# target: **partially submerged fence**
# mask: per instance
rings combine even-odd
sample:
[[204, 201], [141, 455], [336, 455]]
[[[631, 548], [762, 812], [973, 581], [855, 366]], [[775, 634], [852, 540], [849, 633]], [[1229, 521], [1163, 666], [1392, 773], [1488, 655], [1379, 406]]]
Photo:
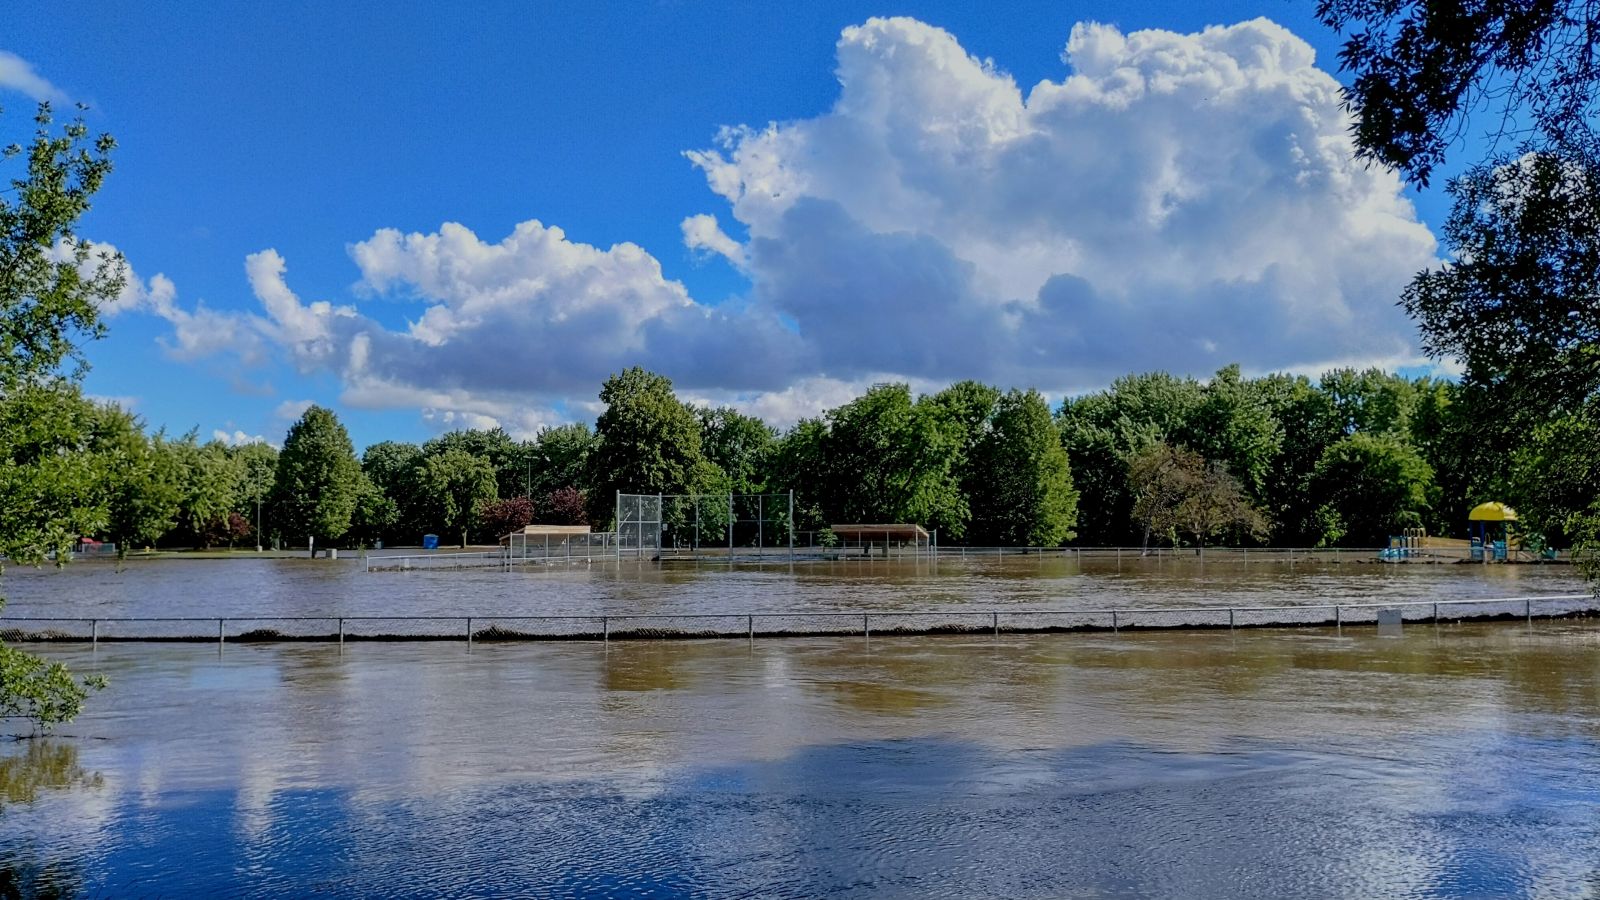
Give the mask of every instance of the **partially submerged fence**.
[[0, 617], [0, 639], [16, 642], [116, 642], [423, 641], [588, 640], [856, 635], [1001, 634], [1297, 627], [1336, 627], [1373, 625], [1388, 617], [1406, 623], [1552, 619], [1600, 614], [1600, 600], [1590, 593], [1486, 599], [1376, 603], [1332, 603], [1274, 606], [1145, 607], [1084, 610], [949, 609], [909, 612], [867, 611], [825, 611], [730, 614], [651, 614], [544, 616], [343, 616], [104, 618]]
[[[1483, 556], [1472, 557], [1470, 548], [1429, 548], [1408, 550], [1404, 556], [1373, 548], [1216, 547], [1203, 548], [938, 546], [901, 553], [888, 541], [844, 541], [824, 532], [794, 532], [795, 544], [770, 547], [655, 547], [645, 556], [638, 546], [623, 548], [615, 533], [599, 532], [567, 538], [528, 538], [497, 550], [367, 555], [364, 566], [370, 571], [396, 571], [483, 568], [514, 569], [558, 563], [656, 560], [778, 564], [802, 561], [850, 561], [892, 558], [1057, 558], [1101, 562], [1332, 563], [1395, 564], [1483, 562]], [[1539, 556], [1525, 551], [1513, 555], [1512, 563], [1570, 563], [1569, 552]]]

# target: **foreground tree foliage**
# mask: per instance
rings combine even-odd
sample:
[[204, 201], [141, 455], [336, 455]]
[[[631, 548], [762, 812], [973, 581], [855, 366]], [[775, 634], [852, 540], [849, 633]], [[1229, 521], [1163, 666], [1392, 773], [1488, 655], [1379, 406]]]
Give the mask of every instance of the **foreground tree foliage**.
[[1454, 261], [1416, 277], [1401, 299], [1422, 330], [1425, 350], [1437, 356], [1462, 360], [1467, 381], [1492, 388], [1507, 412], [1541, 417], [1578, 412], [1600, 386], [1600, 167], [1591, 160], [1531, 153], [1521, 158], [1475, 168], [1449, 186], [1454, 205], [1443, 234]]
[[[1593, 556], [1600, 534], [1600, 514], [1556, 511], [1575, 506], [1569, 499], [1552, 505], [1541, 472], [1572, 470], [1572, 459], [1551, 441], [1592, 419], [1600, 375], [1600, 252], [1600, 207], [1596, 206], [1600, 152], [1595, 126], [1596, 98], [1600, 96], [1600, 7], [1589, 0], [1460, 3], [1443, 0], [1319, 0], [1319, 18], [1348, 35], [1340, 60], [1354, 78], [1345, 98], [1357, 118], [1353, 131], [1359, 154], [1396, 168], [1407, 181], [1426, 186], [1430, 175], [1479, 114], [1487, 116], [1491, 153], [1449, 186], [1455, 202], [1444, 236], [1451, 262], [1417, 277], [1402, 299], [1423, 330], [1425, 347], [1437, 357], [1460, 359], [1467, 366], [1437, 457], [1448, 457], [1443, 479], [1447, 498], [1508, 499], [1533, 511], [1537, 526], [1572, 537], [1581, 555]], [[1512, 137], [1520, 157], [1503, 157], [1503, 137]], [[1576, 493], [1595, 497], [1600, 484], [1576, 484]]]
[[[79, 343], [101, 336], [98, 307], [116, 297], [123, 284], [122, 260], [100, 253], [73, 231], [110, 169], [111, 136], [91, 137], [81, 119], [55, 131], [50, 105], [41, 104], [34, 120], [37, 131], [28, 146], [8, 146], [0, 156], [9, 169], [20, 158], [25, 169], [10, 179], [10, 190], [0, 191], [0, 554], [13, 563], [36, 565], [52, 555], [60, 562], [78, 537], [108, 524], [107, 455], [91, 446], [99, 412], [83, 398], [77, 385], [83, 371]], [[98, 679], [74, 679], [66, 669], [10, 647], [0, 647], [0, 716], [29, 718], [44, 727], [73, 718]]]
[[1359, 153], [1398, 170], [1410, 181], [1426, 186], [1434, 169], [1444, 161], [1448, 148], [1470, 127], [1466, 117], [1473, 111], [1485, 113], [1491, 130], [1546, 147], [1587, 147], [1594, 143], [1595, 85], [1600, 76], [1600, 8], [1588, 0], [1528, 0], [1462, 3], [1457, 0], [1319, 0], [1317, 14], [1326, 25], [1348, 35], [1340, 54], [1341, 66], [1353, 75], [1346, 99], [1357, 120], [1353, 130]]

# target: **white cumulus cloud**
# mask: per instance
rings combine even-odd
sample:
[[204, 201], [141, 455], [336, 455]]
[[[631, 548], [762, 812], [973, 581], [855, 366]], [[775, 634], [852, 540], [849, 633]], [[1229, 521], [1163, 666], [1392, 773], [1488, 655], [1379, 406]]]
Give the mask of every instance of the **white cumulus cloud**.
[[689, 154], [751, 235], [744, 250], [758, 303], [794, 320], [824, 369], [835, 378], [882, 370], [937, 379], [976, 377], [1048, 387], [1106, 381], [1125, 371], [1158, 368], [1203, 374], [1233, 360], [1252, 368], [1313, 367], [1334, 360], [1416, 358], [1411, 327], [1393, 305], [1400, 286], [1434, 257], [1435, 241], [1403, 196], [1396, 176], [1355, 163], [1336, 81], [1315, 66], [1310, 45], [1265, 19], [1188, 35], [1083, 24], [1073, 29], [1063, 57], [1072, 73], [1023, 92], [1008, 75], [966, 53], [949, 33], [910, 19], [875, 19], [845, 31], [838, 45], [839, 98], [831, 112], [811, 120], [724, 131], [719, 148]]
[[[343, 401], [365, 407], [413, 407], [441, 425], [496, 423], [525, 434], [581, 408], [607, 375], [633, 364], [668, 373], [689, 398], [738, 404], [784, 422], [835, 404], [874, 381], [896, 378], [931, 386], [966, 377], [1054, 391], [1102, 384], [1128, 371], [1160, 369], [1201, 376], [1235, 360], [1251, 371], [1418, 360], [1412, 327], [1393, 302], [1411, 274], [1435, 261], [1435, 243], [1392, 174], [1356, 163], [1337, 86], [1302, 39], [1266, 19], [1185, 34], [1080, 23], [1065, 40], [1062, 76], [1024, 89], [994, 63], [972, 57], [948, 31], [895, 17], [845, 29], [837, 45], [838, 99], [829, 111], [809, 119], [723, 130], [715, 148], [687, 152], [735, 225], [727, 230], [712, 212], [697, 212], [680, 222], [687, 248], [726, 259], [750, 280], [748, 296], [716, 307], [698, 301], [637, 244], [593, 247], [535, 219], [488, 239], [454, 222], [424, 234], [383, 229], [347, 248], [361, 275], [350, 303], [305, 302], [292, 290], [286, 262], [272, 249], [248, 257], [245, 272], [260, 309], [245, 314], [179, 310], [164, 278], [140, 284], [130, 302], [174, 323], [174, 355], [202, 355], [228, 345], [247, 358], [269, 347], [303, 371], [332, 372], [344, 382]], [[391, 328], [361, 310], [375, 303], [405, 310], [406, 325]]]

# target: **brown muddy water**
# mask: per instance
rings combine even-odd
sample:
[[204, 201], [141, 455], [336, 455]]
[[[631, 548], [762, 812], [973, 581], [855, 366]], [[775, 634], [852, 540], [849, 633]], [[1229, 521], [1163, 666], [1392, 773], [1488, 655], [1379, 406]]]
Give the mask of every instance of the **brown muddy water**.
[[[1600, 893], [1600, 625], [1589, 619], [1507, 623], [1217, 632], [478, 644], [48, 645], [34, 649], [112, 682], [79, 720], [49, 737], [0, 742], [0, 896], [24, 896], [1051, 897], [1074, 896], [1275, 897], [1595, 896]], [[1572, 591], [1566, 570], [1348, 567], [1087, 571], [1046, 562], [938, 566], [938, 572], [737, 570], [365, 574], [349, 568], [179, 561], [148, 569], [5, 573], [3, 585], [16, 604], [206, 611], [222, 603], [288, 602], [404, 610], [534, 602], [629, 609], [656, 604], [811, 604], [976, 603], [1104, 603], [1105, 592], [1152, 604], [1339, 595], [1415, 599]]]
[[1570, 566], [1399, 565], [1376, 563], [1207, 562], [1076, 560], [1063, 556], [943, 558], [936, 561], [863, 561], [752, 565], [634, 562], [559, 565], [509, 573], [497, 569], [365, 572], [360, 561], [242, 559], [165, 559], [131, 562], [120, 569], [107, 561], [76, 563], [60, 570], [8, 567], [0, 581], [7, 616], [112, 617], [210, 617], [466, 615], [485, 616], [765, 613], [836, 611], [1083, 609], [1430, 601], [1570, 593], [1584, 589]]

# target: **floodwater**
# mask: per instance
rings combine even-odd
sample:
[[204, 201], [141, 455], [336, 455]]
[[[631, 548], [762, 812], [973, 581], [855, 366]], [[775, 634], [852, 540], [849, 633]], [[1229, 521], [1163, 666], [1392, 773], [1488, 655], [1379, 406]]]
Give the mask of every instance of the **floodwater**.
[[514, 572], [486, 569], [366, 572], [360, 560], [254, 559], [244, 555], [234, 559], [184, 558], [133, 561], [120, 568], [109, 561], [78, 562], [59, 570], [8, 567], [0, 580], [6, 615], [22, 617], [208, 617], [457, 615], [486, 616], [781, 613], [835, 611], [1050, 610], [1423, 601], [1441, 601], [1576, 592], [1584, 589], [1570, 566], [1345, 563], [1222, 562], [1084, 559], [1060, 556], [943, 558], [935, 561], [860, 561], [728, 566], [717, 562], [657, 564], [633, 561], [559, 565]]
[[112, 896], [383, 896], [1034, 897], [1093, 896], [1276, 897], [1593, 896], [1600, 893], [1600, 623], [1562, 620], [1489, 624], [1268, 631], [535, 644], [181, 645], [44, 646], [42, 652], [112, 681], [83, 717], [56, 736], [0, 744], [0, 893]]

